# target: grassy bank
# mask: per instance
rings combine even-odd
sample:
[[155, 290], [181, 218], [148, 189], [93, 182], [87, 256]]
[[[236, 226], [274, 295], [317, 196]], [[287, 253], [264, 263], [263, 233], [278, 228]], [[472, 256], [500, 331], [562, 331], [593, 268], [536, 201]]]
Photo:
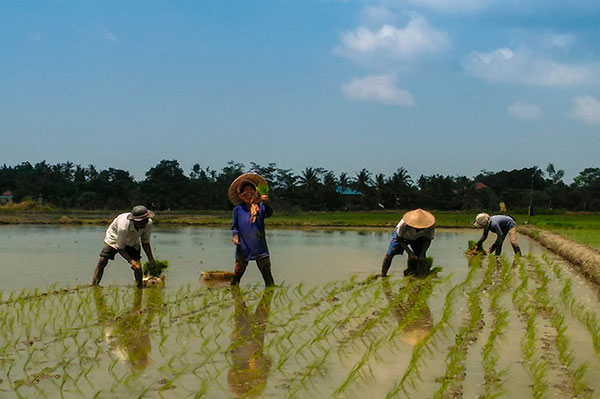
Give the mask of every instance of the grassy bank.
[[[339, 212], [309, 212], [291, 213], [277, 211], [269, 220], [269, 226], [304, 226], [361, 227], [394, 227], [406, 211]], [[70, 210], [42, 210], [8, 211], [0, 208], [0, 223], [7, 224], [45, 223], [50, 224], [104, 224], [109, 222], [120, 212], [112, 210], [92, 211]], [[600, 214], [580, 213], [564, 213], [548, 215], [537, 215], [530, 218], [530, 224], [545, 229], [555, 231], [561, 230], [600, 231]], [[208, 225], [229, 225], [231, 221], [231, 211], [157, 211], [154, 219], [157, 224]], [[471, 227], [477, 211], [434, 211], [437, 227]], [[528, 219], [527, 215], [519, 214], [513, 214], [518, 224], [527, 224]]]

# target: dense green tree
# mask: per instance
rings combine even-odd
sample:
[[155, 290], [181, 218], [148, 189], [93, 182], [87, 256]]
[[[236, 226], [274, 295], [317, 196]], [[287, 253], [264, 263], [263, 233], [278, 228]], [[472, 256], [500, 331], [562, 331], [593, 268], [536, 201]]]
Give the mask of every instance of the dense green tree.
[[[483, 171], [472, 179], [462, 176], [422, 175], [415, 185], [405, 169], [401, 167], [389, 177], [381, 173], [374, 174], [364, 168], [355, 173], [355, 178], [350, 178], [346, 172], [340, 173], [337, 178], [333, 171], [311, 166], [306, 168], [297, 175], [290, 169], [278, 168], [274, 162], [265, 166], [252, 162], [249, 171], [258, 173], [267, 179], [271, 189], [269, 194], [274, 205], [280, 210], [343, 210], [410, 209], [418, 207], [443, 210], [497, 210], [499, 201], [504, 201], [510, 212], [526, 210], [531, 201], [536, 209], [547, 208], [596, 211], [600, 209], [600, 168], [585, 168], [569, 186], [563, 183], [564, 172], [549, 164], [544, 171], [536, 167], [500, 172]], [[92, 165], [85, 167], [68, 162], [52, 164], [42, 161], [33, 165], [27, 161], [15, 166], [3, 165], [0, 169], [0, 192], [11, 190], [16, 201], [26, 198], [40, 199], [45, 203], [67, 208], [125, 210], [138, 203], [143, 203], [155, 209], [232, 209], [227, 194], [231, 182], [246, 171], [244, 165], [230, 160], [220, 171], [194, 164], [187, 177], [176, 160], [163, 160], [147, 172], [143, 181], [137, 183], [129, 172], [113, 168], [98, 170]], [[362, 195], [343, 195], [338, 188], [359, 190]]]

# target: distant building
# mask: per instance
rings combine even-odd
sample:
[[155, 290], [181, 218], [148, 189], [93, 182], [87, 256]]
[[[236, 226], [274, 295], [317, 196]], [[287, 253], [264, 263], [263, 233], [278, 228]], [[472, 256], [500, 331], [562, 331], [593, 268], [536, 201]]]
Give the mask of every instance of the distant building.
[[342, 188], [341, 186], [337, 186], [336, 189], [336, 193], [343, 195], [354, 196], [362, 196], [363, 194], [362, 192], [346, 187]]
[[485, 184], [481, 182], [476, 182], [475, 187], [476, 190], [485, 189], [483, 188], [488, 188], [490, 187]]
[[13, 201], [13, 196], [12, 192], [8, 191], [6, 191], [0, 195], [0, 204], [4, 204], [9, 203]]

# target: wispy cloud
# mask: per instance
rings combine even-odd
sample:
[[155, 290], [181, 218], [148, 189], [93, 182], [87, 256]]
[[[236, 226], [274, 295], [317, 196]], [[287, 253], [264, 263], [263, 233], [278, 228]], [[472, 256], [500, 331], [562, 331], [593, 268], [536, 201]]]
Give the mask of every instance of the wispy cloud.
[[494, 0], [408, 0], [407, 2], [412, 5], [421, 6], [441, 12], [450, 13], [459, 13], [472, 12], [486, 8], [492, 4]]
[[342, 85], [342, 92], [350, 99], [356, 101], [369, 101], [389, 105], [393, 105], [407, 107], [413, 106], [415, 102], [411, 94], [407, 91], [396, 87], [396, 80], [394, 76], [390, 75], [370, 75], [365, 78], [352, 80], [351, 82]]
[[101, 24], [99, 24], [99, 29], [104, 39], [111, 42], [119, 42], [119, 37], [116, 35], [110, 30], [105, 26]]
[[341, 44], [334, 49], [336, 53], [359, 61], [376, 58], [408, 59], [429, 53], [437, 53], [445, 49], [449, 43], [449, 39], [445, 32], [437, 30], [430, 25], [425, 18], [414, 14], [404, 28], [398, 28], [390, 24], [386, 24], [375, 30], [362, 26], [353, 31], [341, 33]]
[[532, 120], [537, 119], [541, 116], [542, 112], [541, 108], [537, 105], [517, 102], [508, 107], [508, 114], [516, 118], [524, 120]]
[[548, 41], [552, 46], [557, 47], [563, 49], [568, 49], [571, 45], [575, 43], [575, 37], [570, 34], [548, 34]]
[[463, 61], [463, 66], [467, 72], [488, 82], [521, 83], [533, 85], [559, 87], [589, 83], [597, 79], [598, 65], [586, 64], [572, 64], [560, 63], [543, 56], [538, 56], [526, 50], [513, 50], [509, 48], [500, 48], [491, 52], [472, 52]]
[[361, 20], [366, 24], [380, 24], [392, 21], [396, 19], [396, 13], [392, 12], [388, 7], [381, 5], [377, 5], [375, 6], [368, 6], [364, 7], [360, 14]]
[[600, 101], [593, 97], [588, 95], [573, 98], [574, 104], [569, 115], [590, 125], [600, 125]]

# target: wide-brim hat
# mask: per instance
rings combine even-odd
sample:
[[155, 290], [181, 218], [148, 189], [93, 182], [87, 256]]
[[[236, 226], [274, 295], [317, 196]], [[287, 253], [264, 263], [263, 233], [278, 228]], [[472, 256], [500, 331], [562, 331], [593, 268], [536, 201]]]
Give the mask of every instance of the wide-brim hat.
[[141, 221], [152, 218], [155, 214], [144, 206], [142, 205], [136, 205], [138, 206], [134, 206], [131, 212], [128, 216], [127, 218], [130, 220], [137, 221]]
[[419, 209], [412, 210], [405, 213], [402, 218], [407, 225], [414, 228], [421, 229], [432, 227], [435, 223], [435, 217], [429, 212], [419, 208]]
[[229, 188], [228, 193], [229, 200], [235, 205], [242, 203], [242, 200], [238, 197], [240, 184], [244, 182], [249, 182], [253, 184], [257, 189], [261, 185], [267, 185], [266, 180], [261, 176], [255, 173], [245, 173], [236, 178], [232, 183]]

